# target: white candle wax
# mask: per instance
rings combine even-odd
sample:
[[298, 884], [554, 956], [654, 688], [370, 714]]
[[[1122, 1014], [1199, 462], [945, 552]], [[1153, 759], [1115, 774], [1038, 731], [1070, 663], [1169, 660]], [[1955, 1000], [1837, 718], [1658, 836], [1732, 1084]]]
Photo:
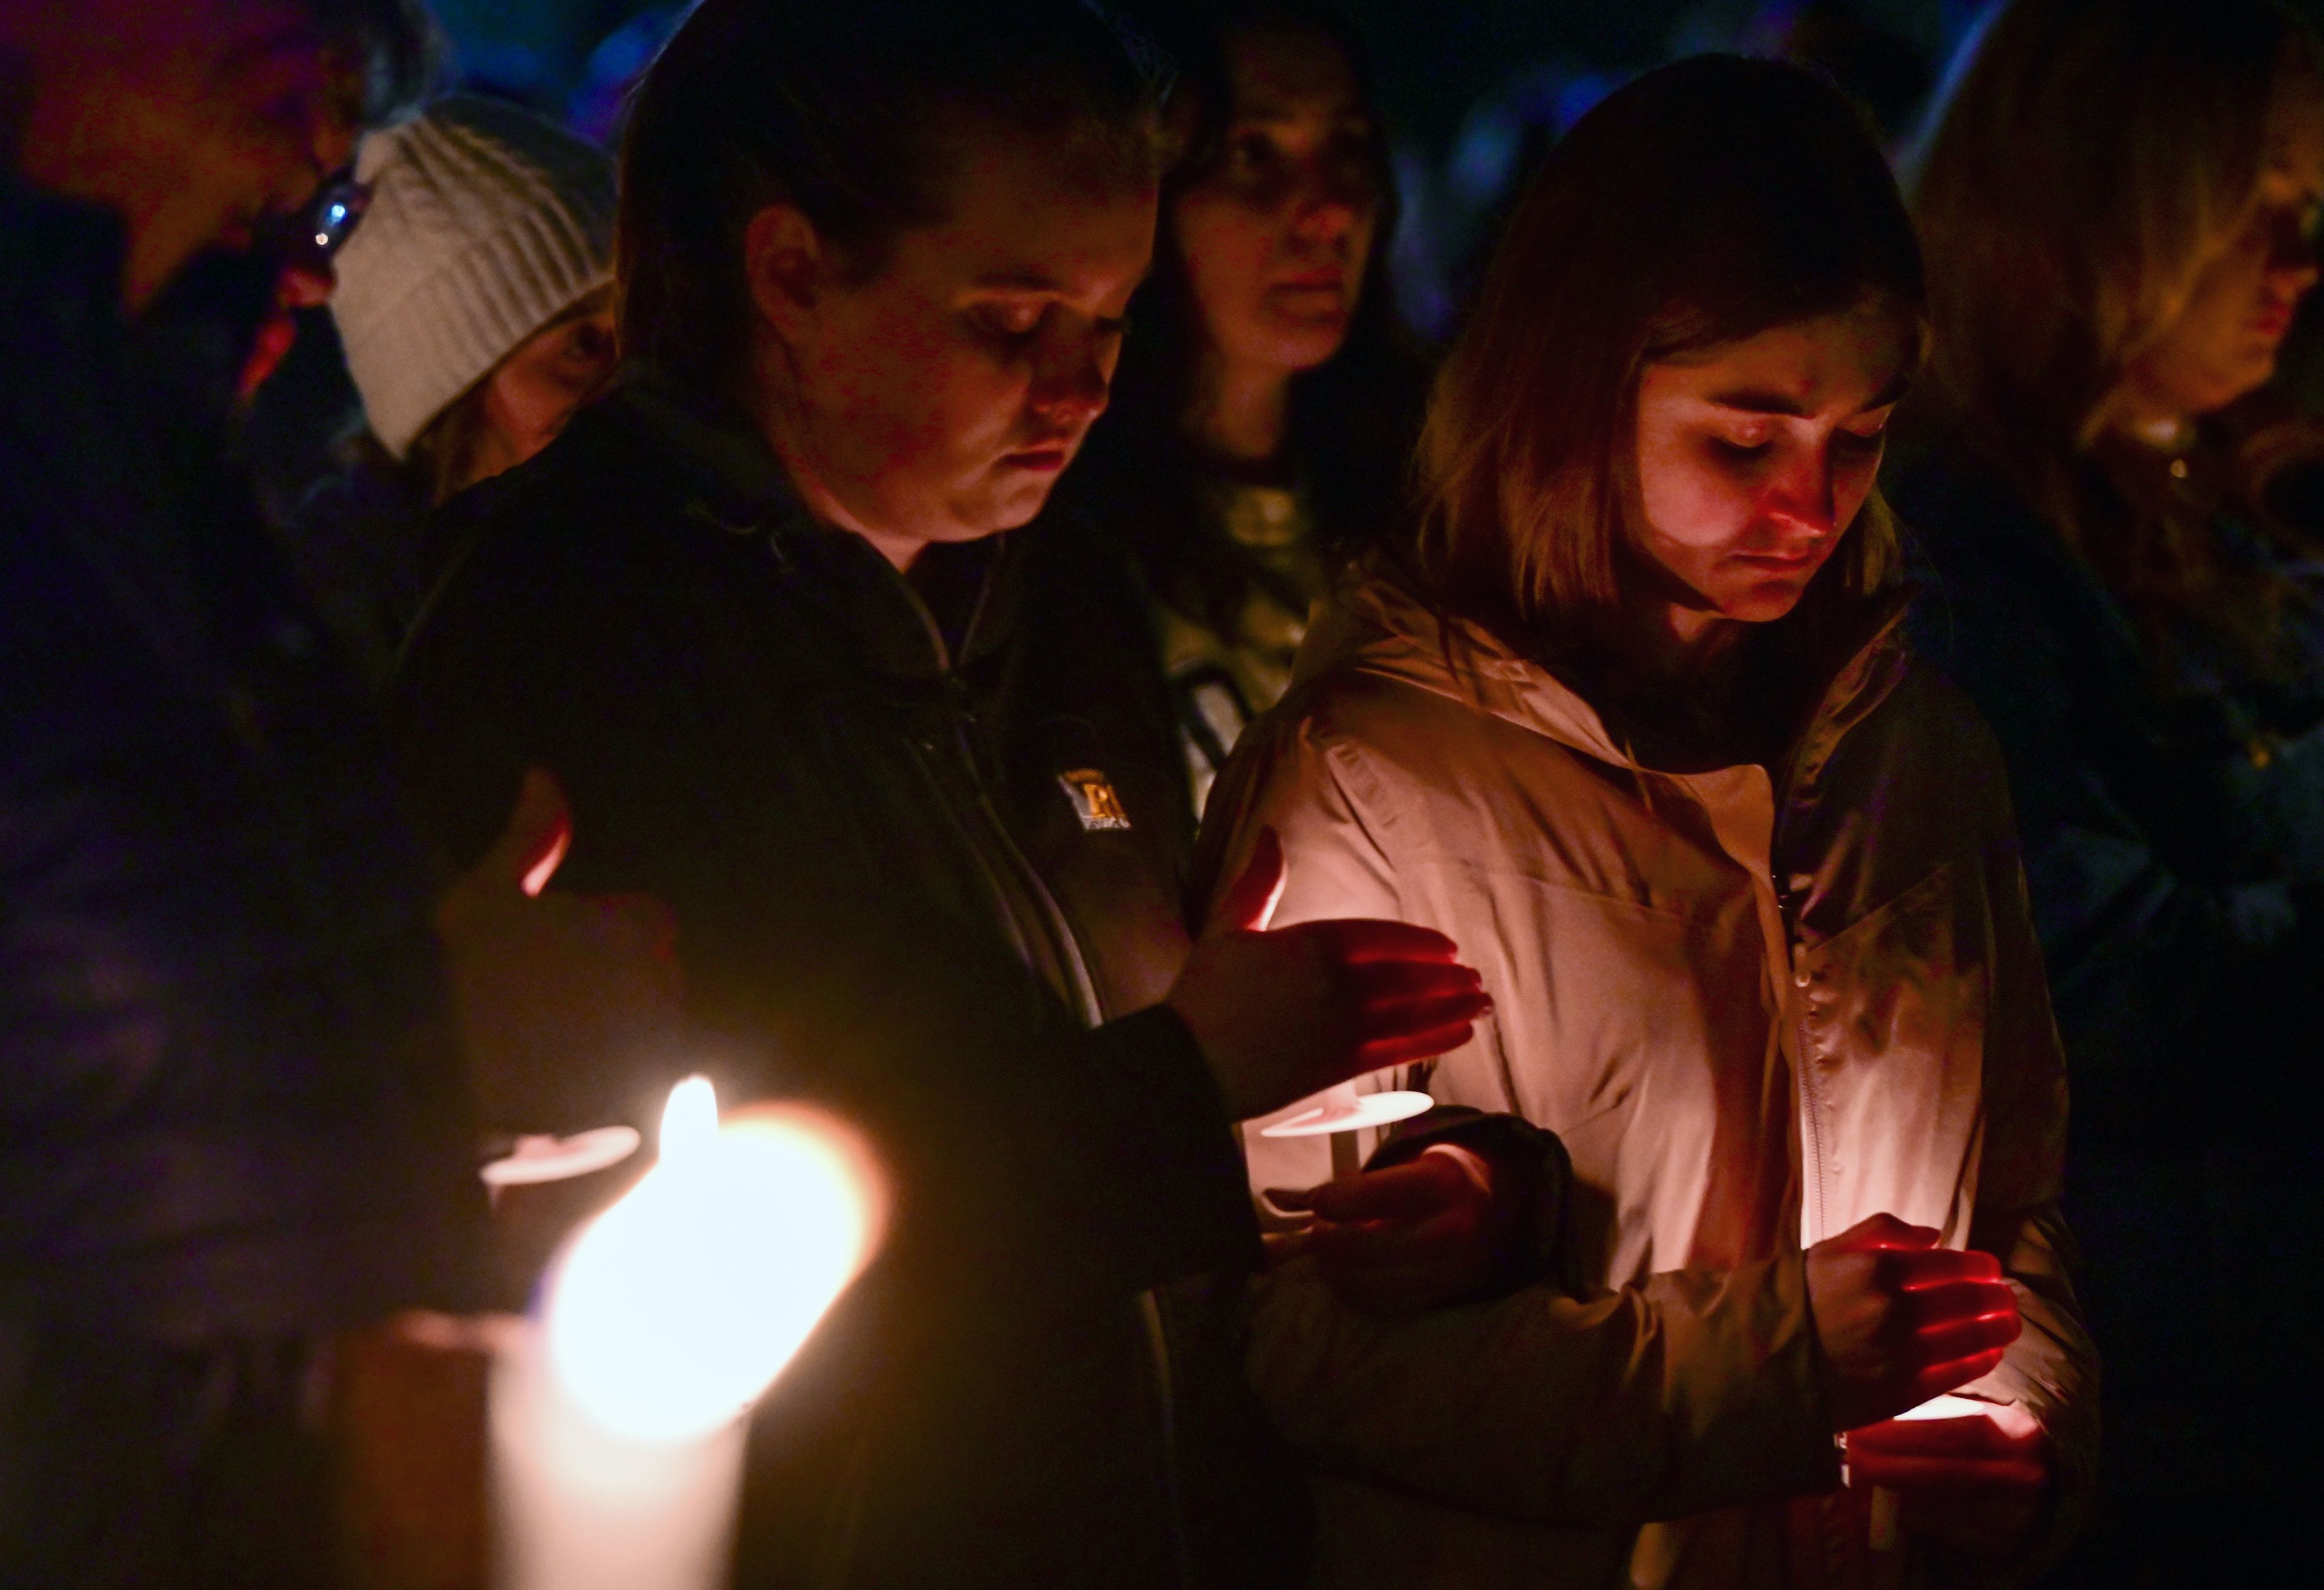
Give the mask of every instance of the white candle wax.
[[494, 1511], [493, 1584], [502, 1590], [712, 1590], [727, 1578], [749, 1410], [864, 1264], [878, 1241], [884, 1206], [868, 1155], [848, 1130], [810, 1111], [769, 1109], [722, 1127], [708, 1083], [694, 1077], [674, 1090], [662, 1122], [660, 1163], [567, 1244], [550, 1272], [541, 1321], [517, 1334], [496, 1362], [491, 1389]]

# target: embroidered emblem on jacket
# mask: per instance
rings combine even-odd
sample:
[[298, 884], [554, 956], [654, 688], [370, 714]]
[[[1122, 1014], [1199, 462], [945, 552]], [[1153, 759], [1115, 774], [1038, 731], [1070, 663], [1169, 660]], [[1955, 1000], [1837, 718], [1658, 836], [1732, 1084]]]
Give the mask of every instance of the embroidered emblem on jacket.
[[1102, 770], [1084, 768], [1061, 772], [1059, 780], [1084, 830], [1128, 829], [1131, 825], [1126, 810], [1107, 775]]

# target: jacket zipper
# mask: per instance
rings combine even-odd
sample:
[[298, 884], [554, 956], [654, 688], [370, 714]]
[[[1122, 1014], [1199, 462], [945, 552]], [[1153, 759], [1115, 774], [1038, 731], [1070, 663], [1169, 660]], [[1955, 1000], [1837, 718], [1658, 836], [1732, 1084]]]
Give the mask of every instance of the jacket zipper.
[[[1026, 924], [1019, 921], [1016, 896], [1021, 893], [1045, 919], [1046, 937], [1059, 956], [1084, 1021], [1093, 1028], [1105, 1019], [1094, 981], [1071, 924], [1047, 885], [1001, 820], [978, 766], [969, 735], [971, 715], [956, 703], [952, 714], [953, 752], [974, 794], [977, 818], [1019, 887], [1013, 894], [1000, 876], [990, 852], [972, 842], [968, 845], [1022, 958], [1038, 970]], [[1175, 1411], [1175, 1381], [1157, 1293], [1150, 1290], [1138, 1296], [1139, 1315], [1154, 1378], [1165, 1490], [1173, 1552], [1183, 1590], [1195, 1590], [1178, 1474], [1180, 1462]], [[950, 689], [958, 689], [950, 652], [939, 626], [914, 590], [899, 576], [898, 583], [927, 634]], [[964, 838], [971, 838], [970, 825], [956, 809], [936, 768], [927, 766], [923, 772]], [[973, 633], [984, 611], [990, 582], [980, 594], [965, 633]], [[933, 741], [920, 748], [932, 753]]]

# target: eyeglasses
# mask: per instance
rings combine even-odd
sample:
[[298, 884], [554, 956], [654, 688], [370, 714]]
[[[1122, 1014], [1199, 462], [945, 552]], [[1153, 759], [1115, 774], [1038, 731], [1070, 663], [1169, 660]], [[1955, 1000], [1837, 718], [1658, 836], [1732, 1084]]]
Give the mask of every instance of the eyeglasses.
[[310, 208], [300, 246], [309, 247], [326, 263], [342, 247], [366, 209], [371, 199], [371, 190], [347, 174], [325, 184]]

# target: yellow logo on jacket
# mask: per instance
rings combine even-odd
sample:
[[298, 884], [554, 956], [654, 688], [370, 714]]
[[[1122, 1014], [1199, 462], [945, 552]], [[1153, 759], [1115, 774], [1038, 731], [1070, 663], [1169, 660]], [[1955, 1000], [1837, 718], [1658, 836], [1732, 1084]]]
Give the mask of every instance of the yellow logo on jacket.
[[1059, 780], [1084, 830], [1109, 830], [1128, 829], [1131, 825], [1126, 809], [1107, 775], [1102, 770], [1084, 768], [1061, 772]]

